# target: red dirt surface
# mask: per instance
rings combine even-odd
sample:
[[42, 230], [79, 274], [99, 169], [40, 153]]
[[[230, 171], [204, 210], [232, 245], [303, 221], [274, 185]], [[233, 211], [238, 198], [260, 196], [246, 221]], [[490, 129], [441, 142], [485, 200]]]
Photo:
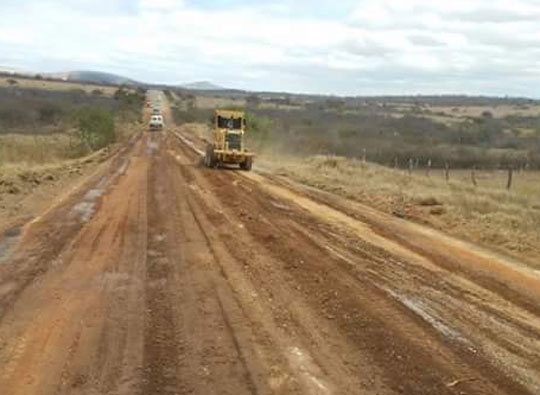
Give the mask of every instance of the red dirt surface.
[[200, 168], [198, 154], [174, 133], [198, 141], [181, 128], [170, 127], [163, 132], [142, 132], [76, 191], [26, 227], [18, 248], [0, 267], [0, 394], [398, 394], [540, 394], [540, 276], [532, 269], [466, 243], [351, 202], [265, 174]]

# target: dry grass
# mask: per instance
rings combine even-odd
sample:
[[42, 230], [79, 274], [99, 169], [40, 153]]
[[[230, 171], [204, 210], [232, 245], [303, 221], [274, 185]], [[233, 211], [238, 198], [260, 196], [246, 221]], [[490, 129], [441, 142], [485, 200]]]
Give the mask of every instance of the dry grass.
[[302, 110], [304, 106], [290, 104], [286, 104], [267, 102], [262, 102], [258, 105], [258, 109], [273, 109], [289, 111], [298, 110]]
[[197, 108], [204, 109], [211, 109], [227, 107], [245, 107], [246, 103], [244, 99], [229, 98], [219, 97], [197, 96], [195, 104]]
[[95, 90], [98, 89], [102, 91], [104, 95], [113, 96], [118, 87], [112, 86], [103, 86], [91, 84], [75, 83], [71, 82], [53, 81], [29, 79], [0, 76], [0, 87], [7, 87], [11, 86], [8, 81], [12, 79], [18, 82], [16, 86], [24, 88], [42, 89], [51, 90], [75, 90], [80, 89], [90, 93]]
[[537, 262], [540, 258], [540, 172], [514, 173], [514, 188], [509, 192], [505, 190], [507, 172], [476, 172], [478, 187], [473, 186], [470, 177], [470, 171], [455, 171], [450, 173], [450, 182], [446, 182], [443, 171], [434, 169], [428, 177], [424, 171], [408, 175], [406, 171], [392, 169], [370, 163], [338, 157], [317, 156], [305, 158], [275, 156], [267, 153], [258, 158], [259, 166], [301, 182], [375, 207], [384, 211], [422, 222], [456, 235], [519, 257], [528, 258]]
[[31, 164], [42, 164], [54, 162], [64, 159], [70, 156], [75, 142], [69, 135], [61, 133], [43, 135], [29, 135], [9, 134], [0, 136], [0, 166], [8, 164], [18, 164], [22, 163]]
[[[450, 170], [448, 183], [443, 169], [432, 169], [428, 176], [425, 170], [415, 170], [410, 176], [406, 170], [394, 169], [368, 162], [332, 156], [313, 156], [309, 157], [287, 156], [277, 147], [267, 145], [259, 151], [255, 163], [256, 168], [288, 177], [294, 180], [374, 207], [383, 211], [421, 222], [455, 235], [521, 258], [527, 258], [533, 262], [540, 262], [540, 171], [514, 171], [511, 191], [506, 190], [508, 171], [475, 171], [476, 187], [472, 184], [471, 170]], [[201, 139], [211, 139], [211, 132], [207, 125], [194, 123], [183, 125], [185, 132]]]
[[[28, 167], [52, 164], [89, 154], [90, 150], [81, 146], [80, 139], [73, 130], [69, 133], [29, 134], [8, 134], [0, 135], [0, 171], [4, 171], [7, 167], [15, 167], [19, 166]], [[116, 138], [118, 142], [124, 141], [133, 134], [141, 129], [137, 124], [118, 124], [116, 127]]]
[[431, 111], [436, 112], [443, 112], [449, 116], [460, 117], [480, 117], [484, 111], [489, 111], [497, 118], [503, 118], [510, 115], [523, 116], [536, 116], [540, 115], [540, 106], [536, 105], [521, 106], [511, 105], [499, 105], [495, 106], [458, 106], [454, 107], [434, 106], [430, 108]]
[[[452, 127], [458, 124], [463, 122], [463, 118], [456, 117], [451, 115], [446, 116], [429, 114], [424, 113], [418, 114], [413, 113], [412, 115], [419, 117], [430, 119], [434, 122], [440, 123], [445, 125], [449, 127]], [[388, 115], [393, 118], [400, 119], [410, 114], [406, 113], [393, 112]]]

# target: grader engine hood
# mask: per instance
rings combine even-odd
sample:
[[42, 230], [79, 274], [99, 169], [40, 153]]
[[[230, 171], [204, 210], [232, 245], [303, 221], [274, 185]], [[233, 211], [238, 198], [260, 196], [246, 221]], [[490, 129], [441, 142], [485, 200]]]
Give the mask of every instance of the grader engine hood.
[[225, 134], [225, 140], [226, 148], [228, 148], [228, 150], [234, 150], [238, 151], [242, 150], [242, 133], [237, 131], [226, 131]]

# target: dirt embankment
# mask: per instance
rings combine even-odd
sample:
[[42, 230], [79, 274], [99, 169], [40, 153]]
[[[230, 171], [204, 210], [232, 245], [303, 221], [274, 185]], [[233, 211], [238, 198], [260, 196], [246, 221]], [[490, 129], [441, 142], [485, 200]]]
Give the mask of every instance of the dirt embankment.
[[118, 155], [125, 150], [126, 145], [130, 145], [134, 137], [141, 127], [134, 124], [122, 124], [118, 131], [117, 135], [119, 142], [81, 158], [61, 160], [57, 159], [45, 164], [29, 164], [23, 161], [19, 163], [3, 163], [0, 167], [0, 260], [4, 259], [14, 241], [20, 234], [24, 225], [35, 219], [47, 209], [59, 203], [84, 184], [90, 176], [103, 170], [104, 163]]
[[59, 201], [64, 198], [78, 186], [104, 161], [112, 154], [108, 150], [104, 150], [89, 157], [79, 160], [68, 161], [60, 164], [35, 167], [17, 166], [5, 166], [0, 169], [0, 262], [5, 258], [15, 240], [21, 234], [23, 226], [38, 216], [55, 201]]
[[[194, 150], [169, 132], [144, 133], [103, 166], [79, 188], [25, 228], [22, 241], [8, 262], [0, 265], [0, 393], [17, 394], [373, 394], [485, 394], [532, 395], [540, 391], [540, 316], [535, 274], [514, 263], [439, 234], [429, 234], [398, 219], [261, 174], [201, 168]], [[531, 282], [521, 288], [510, 283], [526, 278]], [[507, 287], [501, 283], [509, 275]]]

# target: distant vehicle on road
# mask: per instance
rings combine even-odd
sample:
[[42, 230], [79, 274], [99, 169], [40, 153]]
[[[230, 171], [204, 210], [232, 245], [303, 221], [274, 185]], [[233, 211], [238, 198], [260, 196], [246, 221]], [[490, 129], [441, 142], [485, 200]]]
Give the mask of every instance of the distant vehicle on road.
[[159, 130], [163, 129], [164, 125], [163, 117], [160, 115], [152, 115], [149, 122], [149, 129], [152, 130]]
[[159, 108], [153, 108], [152, 113], [154, 115], [161, 115], [161, 112]]

